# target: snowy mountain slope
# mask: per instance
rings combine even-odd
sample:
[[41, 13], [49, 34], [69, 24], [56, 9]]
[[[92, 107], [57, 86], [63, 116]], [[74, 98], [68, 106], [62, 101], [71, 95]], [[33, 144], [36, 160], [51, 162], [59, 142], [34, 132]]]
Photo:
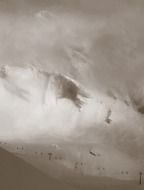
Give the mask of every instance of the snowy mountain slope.
[[[49, 73], [35, 67], [23, 67], [2, 66], [0, 74], [1, 76], [0, 83], [1, 87], [0, 100], [1, 107], [0, 110], [1, 114], [0, 119], [2, 124], [1, 129], [1, 136], [10, 135], [10, 139], [16, 136], [23, 138], [45, 134], [57, 136], [61, 135], [74, 137], [87, 136], [85, 140], [97, 141], [97, 139], [101, 138], [105, 141], [122, 147], [131, 153], [128, 146], [134, 146], [140, 149], [139, 141], [143, 136], [143, 129], [142, 125], [144, 118], [133, 106], [129, 92], [122, 88], [118, 90], [115, 88], [107, 90], [108, 89], [99, 89], [93, 90], [86, 86], [82, 87], [77, 81], [59, 73]], [[135, 141], [131, 138], [135, 135]]]
[[[143, 119], [142, 115], [135, 110], [129, 96], [123, 90], [119, 91], [115, 88], [108, 91], [98, 89], [93, 91], [87, 87], [83, 87], [76, 81], [68, 77], [58, 73], [49, 73], [36, 68], [7, 66], [1, 68], [0, 91], [0, 105], [1, 139], [6, 139], [9, 143], [13, 140], [18, 143], [21, 140], [30, 144], [30, 142], [47, 145], [53, 142], [59, 146], [60, 143], [64, 143], [62, 155], [67, 157], [61, 165], [73, 171], [74, 167], [74, 163], [86, 163], [83, 165], [77, 165], [78, 170], [77, 173], [88, 175], [98, 175], [128, 179], [135, 179], [139, 170], [143, 168], [142, 159], [144, 152], [142, 151], [143, 141], [141, 140], [143, 137], [143, 130], [142, 123]], [[26, 151], [23, 158], [30, 161], [31, 159], [27, 157], [28, 152]], [[129, 173], [125, 175], [120, 172], [128, 172]], [[95, 159], [95, 155], [102, 155], [97, 157]], [[125, 103], [126, 99], [130, 104]], [[111, 166], [111, 160], [113, 160], [113, 164]], [[40, 161], [40, 165], [45, 163]], [[83, 105], [80, 103], [84, 101]], [[135, 126], [137, 123], [137, 129]]]

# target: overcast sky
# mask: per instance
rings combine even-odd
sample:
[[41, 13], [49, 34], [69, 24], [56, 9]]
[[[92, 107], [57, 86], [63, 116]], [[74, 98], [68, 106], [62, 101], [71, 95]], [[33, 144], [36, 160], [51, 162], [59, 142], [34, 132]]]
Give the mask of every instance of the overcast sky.
[[126, 88], [137, 83], [143, 84], [144, 55], [143, 57], [144, 45], [144, 39], [143, 35], [144, 31], [144, 24], [143, 20], [144, 14], [144, 2], [141, 0], [107, 0], [78, 0], [54, 0], [56, 1], [48, 0], [28, 0], [0, 0], [0, 41], [0, 59], [1, 63], [22, 65], [30, 63], [40, 64], [50, 70], [57, 70], [66, 73], [71, 74], [76, 77], [84, 83], [97, 84], [108, 86], [126, 85]]

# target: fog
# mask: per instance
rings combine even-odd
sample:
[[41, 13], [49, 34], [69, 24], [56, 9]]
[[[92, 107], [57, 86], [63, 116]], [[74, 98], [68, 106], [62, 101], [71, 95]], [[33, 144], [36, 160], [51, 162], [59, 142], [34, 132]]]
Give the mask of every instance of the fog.
[[[0, 91], [0, 137], [8, 140], [21, 139], [25, 141], [34, 141], [37, 137], [46, 143], [48, 138], [64, 140], [70, 140], [73, 142], [93, 143], [102, 145], [107, 144], [111, 147], [114, 147], [114, 154], [116, 149], [134, 159], [141, 160], [144, 153], [142, 149], [144, 142], [144, 129], [143, 125], [144, 119], [143, 113], [144, 101], [143, 73], [144, 65], [144, 58], [143, 54], [144, 48], [144, 26], [143, 22], [144, 12], [144, 2], [141, 0], [136, 1], [132, 0], [88, 0], [74, 0], [70, 1], [62, 0], [57, 1], [35, 0], [26, 1], [18, 0], [4, 0], [0, 2], [0, 62], [1, 66]], [[87, 93], [89, 97], [86, 97], [80, 110], [71, 99], [67, 98], [57, 99], [51, 83], [45, 89], [45, 76], [39, 74], [39, 72], [54, 73], [58, 73], [70, 79]], [[6, 77], [3, 76], [2, 68], [6, 69]], [[43, 95], [46, 97], [44, 103], [42, 100]]]

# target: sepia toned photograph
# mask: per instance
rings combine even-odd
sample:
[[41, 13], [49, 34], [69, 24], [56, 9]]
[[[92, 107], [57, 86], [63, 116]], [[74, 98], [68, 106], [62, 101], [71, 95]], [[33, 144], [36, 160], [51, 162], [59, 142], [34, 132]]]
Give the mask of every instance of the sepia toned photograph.
[[0, 190], [144, 190], [144, 0], [0, 0]]

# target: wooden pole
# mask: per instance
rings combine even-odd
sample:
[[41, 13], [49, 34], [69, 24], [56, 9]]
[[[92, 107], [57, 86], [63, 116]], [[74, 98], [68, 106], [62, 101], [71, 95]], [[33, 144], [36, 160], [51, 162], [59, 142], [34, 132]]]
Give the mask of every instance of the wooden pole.
[[139, 183], [141, 186], [142, 182], [142, 172], [139, 172]]

